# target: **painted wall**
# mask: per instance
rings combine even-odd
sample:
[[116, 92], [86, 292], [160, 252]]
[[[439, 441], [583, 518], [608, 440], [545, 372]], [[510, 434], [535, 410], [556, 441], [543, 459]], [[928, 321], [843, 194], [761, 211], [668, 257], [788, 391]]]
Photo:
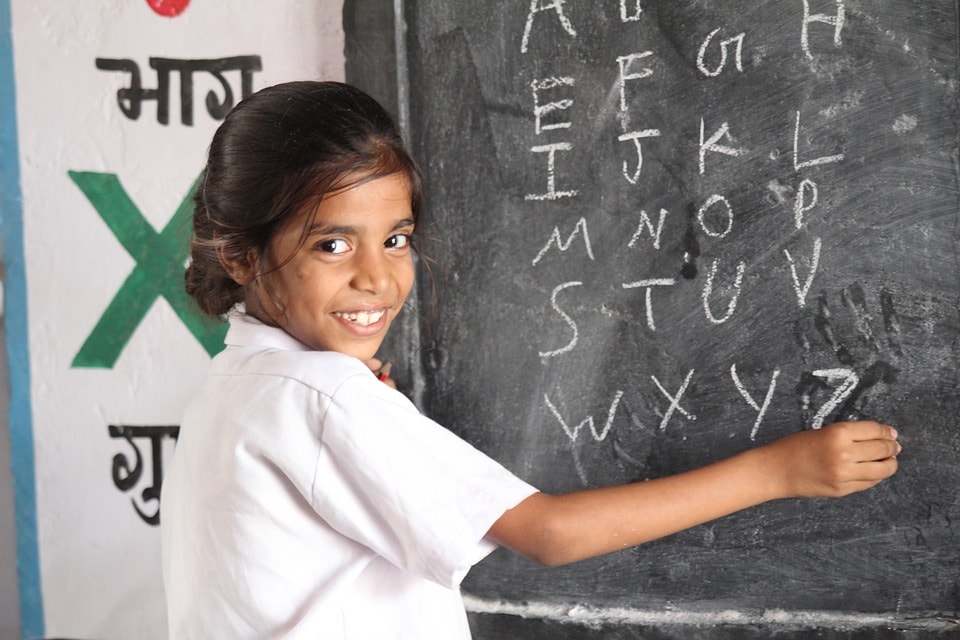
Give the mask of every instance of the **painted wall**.
[[13, 131], [2, 140], [4, 194], [2, 202], [7, 330], [11, 395], [10, 426], [23, 637], [165, 638], [157, 513], [161, 467], [175, 448], [175, 430], [181, 411], [218, 347], [223, 327], [200, 321], [182, 294], [183, 226], [191, 211], [188, 199], [212, 134], [227, 109], [250, 91], [291, 78], [344, 79], [342, 0], [164, 0], [61, 2], [54, 0], [1, 0], [12, 39], [0, 52], [15, 82], [15, 92], [2, 92], [3, 118]]

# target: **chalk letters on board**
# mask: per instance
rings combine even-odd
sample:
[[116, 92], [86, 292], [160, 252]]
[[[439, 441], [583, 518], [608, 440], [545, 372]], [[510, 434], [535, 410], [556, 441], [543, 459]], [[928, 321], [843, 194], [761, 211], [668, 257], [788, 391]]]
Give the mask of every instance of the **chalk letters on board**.
[[[487, 4], [422, 0], [410, 8], [412, 140], [432, 186], [435, 228], [457, 248], [449, 262], [456, 286], [443, 303], [444, 325], [424, 359], [424, 410], [549, 492], [620, 483], [681, 472], [802, 429], [817, 429], [836, 420], [871, 418], [896, 425], [907, 442], [900, 474], [871, 492], [835, 502], [772, 504], [660, 542], [553, 574], [550, 581], [528, 580], [511, 562], [496, 555], [468, 575], [465, 590], [486, 598], [661, 609], [717, 601], [762, 611], [772, 604], [795, 610], [956, 611], [956, 536], [946, 521], [960, 521], [953, 488], [960, 480], [956, 388], [960, 387], [960, 275], [957, 271], [957, 26], [956, 3], [939, 0], [912, 4], [834, 0], [704, 3], [550, 0]], [[453, 139], [436, 134], [437, 124], [463, 134]]]

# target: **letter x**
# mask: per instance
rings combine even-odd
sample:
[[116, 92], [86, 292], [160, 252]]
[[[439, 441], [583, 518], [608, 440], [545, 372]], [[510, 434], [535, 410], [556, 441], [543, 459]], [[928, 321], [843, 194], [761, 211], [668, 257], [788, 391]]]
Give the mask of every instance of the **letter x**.
[[660, 429], [662, 430], [666, 427], [675, 410], [678, 411], [689, 420], [697, 420], [696, 416], [682, 408], [679, 403], [688, 386], [694, 372], [692, 368], [688, 373], [682, 385], [675, 395], [672, 395], [667, 391], [656, 377], [651, 375], [652, 380], [661, 392], [665, 396], [670, 400], [670, 406], [661, 418]]
[[159, 234], [144, 217], [125, 191], [115, 174], [106, 173], [68, 171], [68, 175], [81, 190], [116, 237], [137, 263], [126, 279], [73, 360], [71, 367], [112, 368], [129, 340], [158, 297], [165, 298], [182, 322], [211, 356], [222, 349], [227, 326], [201, 315], [184, 290], [184, 267], [189, 251], [187, 236], [193, 209], [191, 198], [195, 185], [190, 190], [164, 229]]

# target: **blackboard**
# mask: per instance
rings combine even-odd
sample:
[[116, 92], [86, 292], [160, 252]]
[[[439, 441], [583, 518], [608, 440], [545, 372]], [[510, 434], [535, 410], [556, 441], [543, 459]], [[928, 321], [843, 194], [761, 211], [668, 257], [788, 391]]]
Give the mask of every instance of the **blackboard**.
[[874, 490], [840, 500], [793, 500], [767, 504], [638, 548], [558, 569], [543, 569], [501, 550], [476, 567], [463, 584], [478, 638], [649, 637], [694, 637], [749, 637], [744, 629], [830, 629], [840, 637], [873, 637], [953, 627], [960, 610], [960, 398], [957, 375], [960, 325], [960, 272], [957, 161], [958, 16], [956, 2], [941, 0], [726, 0], [722, 2], [406, 0], [402, 14], [410, 142], [428, 180], [427, 250], [437, 261], [438, 288], [421, 272], [417, 397], [425, 411], [546, 492], [557, 492], [649, 479], [699, 466], [799, 430], [841, 419], [872, 418], [898, 427], [904, 447], [899, 475]]

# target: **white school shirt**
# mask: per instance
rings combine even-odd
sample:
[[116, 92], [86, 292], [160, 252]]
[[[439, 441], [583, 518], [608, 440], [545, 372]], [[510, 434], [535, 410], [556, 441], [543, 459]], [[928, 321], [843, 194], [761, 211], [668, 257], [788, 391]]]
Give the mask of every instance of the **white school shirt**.
[[406, 397], [380, 382], [360, 360], [339, 353], [312, 351], [280, 329], [269, 327], [246, 315], [232, 311], [226, 349], [213, 359], [209, 377], [185, 413], [176, 450], [163, 483], [161, 506], [163, 569], [171, 639], [309, 638], [313, 640], [469, 639], [470, 635], [458, 585], [470, 567], [496, 548], [483, 537], [498, 517], [537, 490], [420, 413]]

